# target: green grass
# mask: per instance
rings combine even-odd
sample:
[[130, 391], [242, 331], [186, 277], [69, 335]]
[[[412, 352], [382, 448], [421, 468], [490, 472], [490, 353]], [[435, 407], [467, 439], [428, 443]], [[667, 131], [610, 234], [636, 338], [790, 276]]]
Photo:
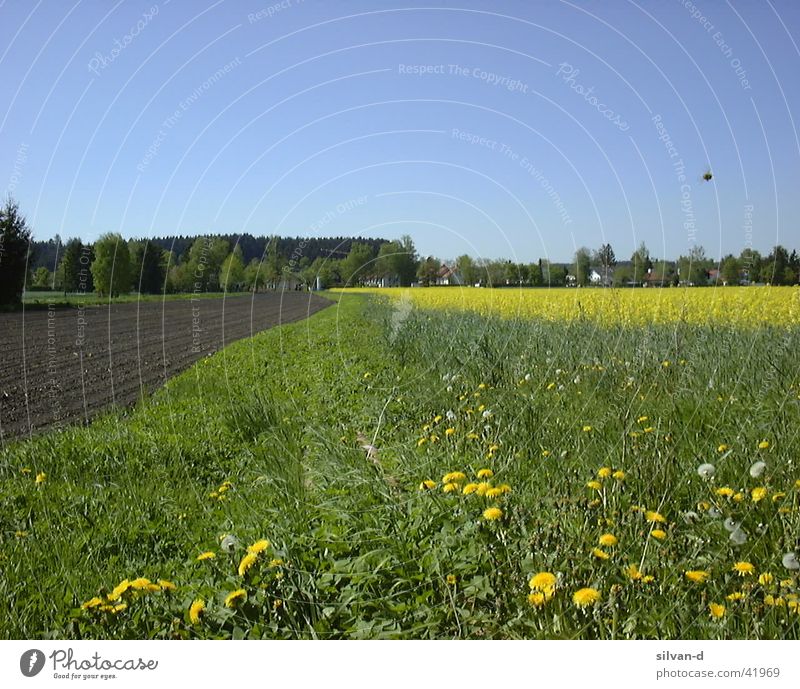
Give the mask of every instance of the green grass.
[[[781, 557], [799, 543], [800, 384], [795, 359], [800, 339], [797, 331], [678, 328], [598, 329], [586, 323], [553, 324], [485, 319], [472, 315], [398, 310], [374, 298], [344, 294], [337, 305], [298, 323], [269, 330], [205, 359], [130, 412], [114, 412], [87, 427], [64, 430], [10, 446], [0, 456], [0, 595], [8, 604], [0, 620], [0, 636], [7, 638], [799, 638], [800, 615], [789, 608], [798, 591], [797, 573], [782, 568]], [[81, 603], [106, 594], [126, 577], [174, 581], [176, 591], [122, 594], [128, 608], [117, 613], [80, 609]], [[441, 490], [443, 473], [462, 470], [470, 482], [481, 467], [494, 470], [493, 485], [508, 483], [513, 491], [495, 499]], [[528, 578], [537, 571], [551, 571], [560, 578], [553, 598], [541, 609], [528, 604]], [[247, 546], [262, 537], [272, 544], [243, 577], [236, 570]], [[596, 587], [602, 600], [583, 611], [570, 598], [581, 587]], [[664, 514], [666, 539], [658, 542], [639, 507]], [[602, 479], [600, 491], [586, 486], [603, 466], [625, 471], [625, 480]], [[591, 554], [603, 532], [619, 538], [606, 561]], [[734, 518], [749, 535], [745, 544], [733, 546], [723, 522]], [[708, 569], [711, 579], [701, 586], [685, 580], [685, 570]], [[187, 611], [196, 598], [207, 603], [199, 624], [191, 624]], [[757, 574], [743, 578], [731, 570], [736, 561], [752, 561]], [[629, 581], [623, 571], [633, 563], [653, 582]], [[747, 472], [756, 459], [766, 460], [767, 472], [756, 481]], [[225, 596], [243, 587], [248, 600], [230, 609]], [[713, 481], [699, 477], [696, 467], [707, 461], [717, 466]], [[493, 504], [504, 510], [502, 519], [487, 522], [481, 512]], [[741, 502], [715, 495], [724, 484], [742, 494]], [[711, 601], [728, 607], [721, 621], [709, 617]], [[749, 492], [758, 485], [768, 488], [767, 498], [753, 503]], [[238, 539], [232, 554], [219, 548], [224, 534]], [[377, 458], [367, 458], [360, 435], [378, 448]], [[766, 595], [783, 600], [783, 606], [764, 605]], [[772, 584], [758, 584], [762, 572], [774, 574]], [[195, 561], [204, 550], [216, 553], [214, 560]], [[435, 490], [418, 489], [425, 478], [437, 483]], [[739, 590], [745, 597], [733, 603], [725, 597]]]

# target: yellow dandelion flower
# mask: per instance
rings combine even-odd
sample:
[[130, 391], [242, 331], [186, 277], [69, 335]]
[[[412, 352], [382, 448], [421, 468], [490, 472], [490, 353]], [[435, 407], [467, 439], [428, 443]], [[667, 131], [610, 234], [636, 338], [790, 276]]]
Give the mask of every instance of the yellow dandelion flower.
[[438, 442], [439, 438], [439, 436], [435, 434], [431, 434], [430, 437], [430, 441], [431, 443], [435, 443]]
[[459, 486], [456, 483], [450, 482], [444, 484], [443, 488], [443, 492], [448, 493], [452, 492], [456, 492], [459, 490]]
[[457, 579], [456, 575], [452, 574], [448, 574], [446, 578], [447, 584], [452, 586], [456, 584], [457, 583]]
[[725, 605], [714, 603], [710, 603], [709, 606], [710, 615], [715, 619], [720, 619], [725, 616], [726, 609]]
[[81, 608], [85, 610], [97, 607], [103, 604], [103, 599], [99, 597], [94, 597], [81, 604]]
[[487, 468], [482, 468], [477, 473], [477, 478], [482, 479], [489, 479], [493, 477], [495, 473], [491, 469]]
[[729, 498], [733, 496], [735, 491], [729, 487], [725, 486], [719, 488], [715, 491], [718, 496], [725, 497]]
[[649, 417], [647, 416], [640, 416], [637, 420], [638, 423], [643, 423], [649, 420]]
[[582, 608], [593, 605], [600, 600], [600, 594], [596, 589], [587, 587], [588, 588], [582, 588], [576, 591], [573, 595], [573, 602], [577, 607]]
[[500, 519], [504, 515], [501, 509], [497, 507], [491, 507], [483, 510], [483, 516], [485, 520], [494, 521]]
[[717, 449], [718, 453], [722, 453], [726, 452], [729, 448], [730, 447], [726, 444], [720, 444]]
[[794, 584], [794, 580], [790, 578], [779, 581], [779, 586], [782, 588], [791, 588]]
[[420, 490], [431, 490], [435, 488], [436, 487], [436, 483], [430, 479], [422, 481], [419, 487]]
[[740, 492], [736, 492], [738, 493], [735, 493], [732, 499], [736, 502], [742, 502], [744, 499], [744, 494]]
[[247, 553], [241, 560], [238, 567], [238, 572], [239, 576], [244, 576], [247, 572], [255, 563], [258, 557], [256, 553]]
[[751, 490], [751, 498], [753, 502], [758, 502], [762, 500], [767, 494], [767, 489], [764, 487], [757, 487]]
[[529, 587], [534, 590], [544, 591], [554, 589], [557, 579], [555, 575], [549, 572], [544, 571], [536, 574], [529, 580]]
[[490, 490], [492, 486], [486, 482], [482, 482], [477, 485], [476, 492], [480, 496], [485, 496], [488, 490]]
[[44, 472], [40, 472], [36, 475], [35, 482], [37, 484], [41, 484], [45, 482], [46, 478], [46, 473]]
[[646, 575], [642, 577], [642, 583], [646, 584], [651, 583], [655, 580], [654, 576], [650, 575]]
[[772, 502], [777, 502], [786, 496], [786, 493], [782, 492], [776, 492], [772, 497]]
[[158, 584], [161, 589], [165, 591], [171, 591], [177, 589], [176, 585], [172, 582], [167, 580], [159, 579]]
[[547, 385], [547, 390], [552, 390], [556, 387], [556, 383], [554, 382], [552, 382]]
[[742, 576], [752, 575], [755, 571], [755, 567], [752, 563], [745, 561], [739, 561], [734, 564], [732, 570]]
[[474, 432], [471, 432], [467, 434], [467, 438], [471, 440], [475, 440], [479, 439], [479, 435], [478, 434]]
[[775, 604], [775, 599], [773, 595], [769, 594], [765, 596], [764, 597], [763, 601], [765, 605], [770, 606], [774, 606]]
[[196, 599], [191, 605], [189, 611], [189, 617], [192, 624], [199, 624], [201, 615], [205, 608], [205, 601], [201, 599]]
[[610, 547], [617, 545], [618, 539], [613, 534], [607, 533], [599, 536], [599, 544], [603, 546]]
[[505, 483], [498, 486], [497, 485], [497, 489], [501, 491], [504, 494], [512, 492], [512, 489], [510, 485]]
[[261, 553], [267, 549], [270, 545], [269, 541], [265, 539], [260, 539], [251, 545], [247, 548], [247, 552], [253, 554], [257, 555]]
[[196, 560], [199, 561], [207, 560], [216, 558], [215, 557], [215, 553], [211, 551], [206, 551], [197, 556]]
[[433, 420], [434, 423], [439, 423], [442, 419], [443, 417], [440, 415], [436, 415]]
[[758, 579], [758, 583], [763, 586], [766, 586], [772, 584], [774, 580], [774, 576], [771, 573], [765, 572], [759, 575]]
[[795, 481], [794, 487], [798, 489], [800, 489], [800, 479], [799, 479]]
[[140, 577], [130, 582], [130, 588], [136, 590], [140, 590], [147, 589], [151, 585], [151, 581], [147, 578], [143, 577]]
[[466, 476], [463, 472], [455, 471], [456, 472], [451, 472], [445, 475], [442, 480], [442, 483], [455, 483], [462, 482], [466, 480]]
[[112, 602], [120, 598], [124, 593], [128, 591], [131, 586], [130, 582], [126, 579], [119, 584], [108, 594], [107, 599]]
[[548, 598], [544, 592], [540, 591], [533, 591], [528, 594], [527, 599], [530, 605], [534, 607], [542, 607], [547, 602]]
[[541, 456], [546, 458], [547, 457], [551, 456], [551, 454], [552, 454], [550, 450], [545, 449], [541, 451]]
[[763, 440], [758, 444], [758, 448], [762, 450], [769, 449], [770, 445], [769, 441], [765, 440]]
[[593, 480], [586, 483], [586, 487], [595, 490], [601, 490], [602, 486], [601, 486], [600, 482], [596, 481], [597, 480]]
[[469, 495], [475, 492], [478, 488], [478, 483], [469, 483], [464, 486], [462, 493], [465, 495]]
[[684, 573], [686, 578], [695, 583], [703, 583], [707, 581], [711, 574], [707, 571], [701, 570], [689, 570]]
[[607, 478], [612, 475], [612, 469], [609, 467], [603, 467], [598, 470], [597, 474], [598, 478], [602, 479]]
[[502, 496], [505, 492], [499, 487], [494, 487], [487, 490], [485, 496], [488, 498], [493, 499]]
[[456, 430], [452, 427], [450, 427], [445, 430], [445, 433], [446, 437], [450, 437], [455, 434]]
[[420, 437], [417, 442], [417, 446], [420, 447], [426, 443], [428, 442], [428, 441], [427, 437]]
[[745, 599], [745, 595], [742, 591], [738, 591], [730, 594], [726, 597], [729, 601], [733, 602]]
[[247, 592], [243, 589], [238, 589], [233, 591], [226, 596], [224, 603], [226, 607], [231, 608], [236, 607], [236, 606], [240, 600], [243, 602], [247, 600]]
[[651, 532], [652, 537], [657, 539], [658, 540], [662, 540], [666, 539], [667, 535], [668, 534], [664, 531], [660, 529], [656, 529]]
[[613, 472], [612, 477], [616, 480], [620, 481], [624, 480], [626, 476], [625, 472], [621, 470], [618, 470]]
[[648, 522], [655, 523], [665, 523], [666, 519], [659, 513], [654, 511], [645, 511], [645, 517]]
[[599, 548], [592, 548], [592, 554], [597, 558], [603, 560], [607, 560], [610, 558], [610, 554], [606, 552]]
[[643, 429], [644, 434], [645, 433], [651, 433], [655, 430], [654, 427], [647, 427]]
[[582, 431], [585, 433], [587, 433], [592, 431], [592, 426], [590, 425], [585, 425], [582, 427]]
[[636, 564], [630, 564], [625, 570], [625, 574], [630, 580], [635, 581], [640, 580], [643, 576], [641, 572]]

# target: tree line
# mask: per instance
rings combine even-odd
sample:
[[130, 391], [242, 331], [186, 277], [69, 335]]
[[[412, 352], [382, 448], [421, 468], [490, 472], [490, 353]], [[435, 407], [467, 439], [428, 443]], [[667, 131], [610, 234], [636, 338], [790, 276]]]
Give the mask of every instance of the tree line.
[[16, 203], [9, 198], [0, 210], [0, 305], [19, 305], [24, 290], [57, 290], [66, 293], [95, 293], [101, 296], [115, 296], [133, 291], [145, 294], [233, 291], [366, 285], [398, 286], [443, 284], [552, 286], [721, 285], [753, 284], [794, 285], [800, 278], [800, 258], [797, 251], [775, 246], [767, 257], [748, 247], [737, 256], [730, 254], [718, 262], [707, 257], [702, 247], [696, 246], [675, 261], [653, 258], [643, 242], [627, 261], [618, 261], [611, 244], [604, 244], [593, 252], [584, 246], [575, 252], [572, 263], [557, 263], [544, 259], [529, 263], [461, 256], [447, 263], [434, 256], [419, 256], [411, 238], [406, 235], [398, 239], [348, 238], [254, 237], [248, 234], [126, 240], [118, 233], [107, 233], [91, 243], [73, 237], [62, 245], [59, 237], [47, 242], [34, 242]]

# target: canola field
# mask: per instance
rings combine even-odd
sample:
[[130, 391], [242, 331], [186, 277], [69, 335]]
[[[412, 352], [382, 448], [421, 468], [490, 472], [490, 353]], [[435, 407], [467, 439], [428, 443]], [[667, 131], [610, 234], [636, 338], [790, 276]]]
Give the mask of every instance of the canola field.
[[582, 320], [603, 324], [639, 326], [684, 323], [700, 325], [718, 325], [750, 328], [765, 325], [792, 327], [800, 326], [800, 287], [764, 287], [612, 289], [578, 289], [574, 288], [530, 289], [507, 288], [495, 289], [464, 287], [442, 289], [437, 287], [429, 288], [350, 289], [345, 291], [383, 294], [394, 299], [411, 299], [418, 308], [449, 310], [469, 310], [488, 316], [500, 316], [505, 318], [540, 319], [556, 322], [567, 320]]
[[379, 638], [796, 639], [800, 637], [800, 341], [796, 289], [666, 290], [471, 290], [435, 289], [331, 294], [339, 303], [302, 322], [260, 333], [200, 362], [132, 411], [113, 411], [87, 428], [72, 428], [3, 447], [0, 458], [0, 595], [5, 602], [0, 631], [5, 638]]

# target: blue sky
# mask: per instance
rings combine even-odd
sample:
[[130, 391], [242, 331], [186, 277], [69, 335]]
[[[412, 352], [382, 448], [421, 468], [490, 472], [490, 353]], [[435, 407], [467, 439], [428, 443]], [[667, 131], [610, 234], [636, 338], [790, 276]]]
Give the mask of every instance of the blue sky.
[[[610, 242], [622, 260], [643, 240], [654, 256], [676, 257], [698, 243], [714, 258], [750, 245], [764, 252], [777, 242], [800, 249], [800, 117], [797, 73], [800, 66], [800, 3], [778, 0], [721, 2], [696, 0], [539, 2], [472, 0], [404, 3], [373, 0], [194, 0], [134, 2], [4, 0], [0, 5], [0, 184], [18, 201], [37, 238], [80, 236], [89, 241], [110, 230], [128, 237], [216, 232], [254, 234], [412, 236], [421, 254], [568, 260], [576, 248]], [[709, 184], [700, 178], [709, 166], [715, 178]]]

